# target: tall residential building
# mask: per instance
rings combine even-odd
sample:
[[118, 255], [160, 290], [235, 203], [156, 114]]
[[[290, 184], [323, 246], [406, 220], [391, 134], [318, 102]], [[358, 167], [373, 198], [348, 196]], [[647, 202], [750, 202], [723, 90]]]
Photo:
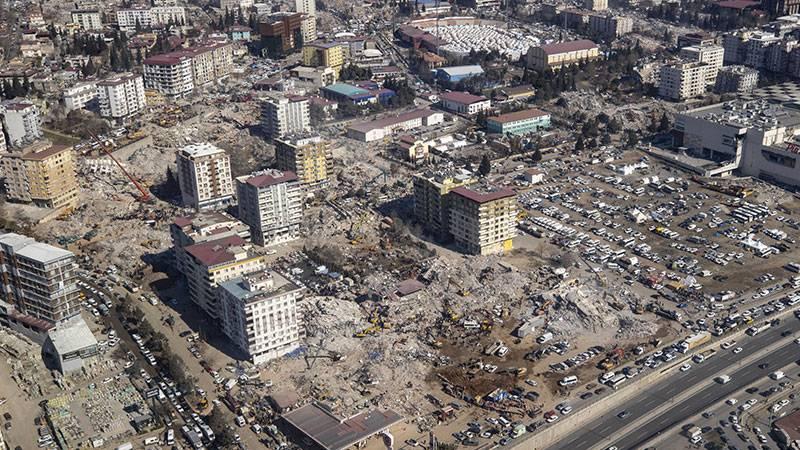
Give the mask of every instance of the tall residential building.
[[295, 8], [298, 13], [302, 13], [306, 15], [301, 24], [301, 34], [304, 43], [309, 43], [317, 39], [316, 20], [316, 7], [315, 0], [295, 0]]
[[302, 51], [303, 65], [311, 67], [331, 67], [336, 73], [337, 79], [341, 70], [345, 63], [346, 54], [349, 49], [346, 43], [312, 43], [304, 45]]
[[150, 8], [142, 7], [137, 7], [129, 9], [122, 9], [117, 11], [117, 20], [120, 30], [125, 31], [135, 30], [137, 25], [141, 28], [149, 28], [167, 25], [171, 23], [177, 25], [185, 24], [186, 19], [184, 7], [179, 6], [159, 6]]
[[[219, 0], [219, 7], [223, 12], [227, 10], [234, 12], [241, 9], [245, 17], [249, 16], [247, 15], [248, 11], [254, 6], [254, 0]], [[257, 15], [261, 15], [259, 12]]]
[[310, 131], [310, 113], [309, 102], [306, 97], [296, 96], [290, 96], [288, 97], [269, 97], [262, 102], [261, 117], [262, 128], [266, 136], [272, 139], [276, 139], [289, 134], [301, 134]]
[[295, 173], [301, 183], [306, 189], [320, 187], [328, 184], [329, 180], [333, 175], [333, 160], [331, 144], [318, 135], [307, 137], [289, 137], [275, 141], [276, 164], [278, 169]]
[[597, 11], [608, 10], [608, 0], [584, 0], [584, 7], [590, 10]]
[[206, 210], [189, 216], [177, 217], [170, 226], [170, 231], [177, 264], [177, 270], [182, 273], [186, 273], [189, 261], [185, 248], [192, 245], [237, 235], [248, 242], [250, 238], [250, 229], [247, 225], [223, 212]]
[[79, 289], [77, 285], [77, 266], [74, 254], [66, 250], [36, 241], [32, 238], [13, 233], [7, 233], [0, 236], [0, 324], [29, 335], [42, 335], [54, 325], [80, 313], [80, 304]]
[[98, 95], [97, 90], [97, 86], [95, 82], [83, 82], [64, 90], [63, 95], [64, 103], [67, 111], [69, 111], [86, 108], [87, 104], [96, 99]]
[[541, 71], [551, 69], [555, 70], [564, 67], [599, 58], [599, 47], [593, 42], [585, 39], [538, 46], [532, 46], [527, 53], [526, 58], [528, 67]]
[[259, 32], [261, 36], [262, 46], [270, 57], [281, 57], [299, 50], [303, 44], [303, 33], [302, 31], [305, 15], [301, 13], [283, 12], [277, 12], [259, 18]]
[[72, 22], [78, 25], [82, 30], [93, 31], [102, 30], [103, 27], [100, 12], [97, 10], [73, 10], [71, 13], [71, 18]]
[[516, 235], [518, 209], [516, 192], [507, 188], [499, 188], [479, 185], [457, 187], [449, 192], [449, 230], [454, 239], [456, 245], [463, 251], [470, 254], [485, 255], [510, 251], [513, 247], [513, 239]]
[[225, 78], [230, 74], [233, 64], [233, 44], [229, 42], [209, 42], [197, 46], [151, 57], [143, 60], [144, 78], [145, 85], [149, 88], [155, 89], [168, 96], [181, 97], [188, 95], [196, 88], [211, 82]]
[[107, 118], [118, 121], [124, 121], [138, 114], [144, 110], [146, 106], [144, 84], [142, 76], [129, 73], [117, 75], [108, 79], [97, 82], [97, 92], [99, 103], [101, 116]]
[[198, 210], [202, 209], [224, 207], [231, 203], [234, 194], [229, 155], [223, 150], [209, 143], [186, 145], [177, 154], [177, 171], [183, 204]]
[[702, 46], [693, 46], [685, 47], [680, 50], [680, 56], [690, 61], [705, 63], [711, 66], [707, 69], [706, 76], [706, 82], [710, 85], [714, 85], [716, 81], [718, 71], [723, 67], [724, 55], [724, 47], [716, 45], [704, 45]]
[[8, 101], [0, 105], [0, 116], [3, 126], [8, 138], [7, 145], [11, 147], [19, 147], [34, 142], [43, 136], [41, 129], [41, 119], [38, 107], [32, 103], [24, 101]]
[[305, 333], [301, 323], [298, 302], [302, 299], [303, 289], [276, 272], [269, 270], [246, 275], [220, 284], [218, 291], [220, 303], [222, 331], [240, 351], [244, 352], [252, 363], [258, 365], [282, 356], [297, 349]]
[[621, 16], [605, 13], [589, 14], [589, 29], [591, 33], [609, 39], [614, 39], [629, 33], [633, 32], [633, 18]]
[[8, 200], [26, 203], [32, 203], [39, 207], [54, 209], [68, 212], [77, 207], [79, 199], [79, 191], [75, 171], [75, 166], [72, 147], [53, 145], [48, 141], [36, 143], [16, 151], [4, 154], [0, 160], [0, 169], [5, 181], [6, 193]]
[[298, 239], [302, 214], [303, 190], [296, 174], [286, 171], [268, 170], [237, 178], [238, 215], [241, 220], [250, 226], [252, 239], [256, 243], [263, 246], [267, 246], [292, 241]]
[[692, 62], [690, 63], [682, 63], [662, 66], [660, 71], [659, 86], [659, 96], [668, 99], [676, 101], [680, 101], [695, 97], [701, 96], [705, 93], [708, 79], [707, 73], [711, 68], [709, 64], [698, 62]]
[[448, 193], [457, 187], [466, 186], [475, 182], [473, 174], [465, 169], [447, 168], [436, 170], [430, 170], [414, 175], [413, 179], [414, 193], [414, 211], [416, 219], [428, 230], [433, 232], [444, 238], [448, 236], [449, 230], [449, 202]]
[[718, 93], [750, 93], [757, 87], [760, 73], [756, 70], [745, 66], [737, 65], [733, 65], [724, 67], [719, 71], [714, 89]]
[[218, 284], [241, 276], [245, 274], [263, 270], [267, 267], [263, 256], [255, 252], [253, 246], [238, 235], [234, 235], [219, 239], [207, 241], [185, 247], [186, 263], [184, 274], [187, 280], [190, 299], [207, 314], [214, 319], [219, 319], [221, 315], [216, 291]]

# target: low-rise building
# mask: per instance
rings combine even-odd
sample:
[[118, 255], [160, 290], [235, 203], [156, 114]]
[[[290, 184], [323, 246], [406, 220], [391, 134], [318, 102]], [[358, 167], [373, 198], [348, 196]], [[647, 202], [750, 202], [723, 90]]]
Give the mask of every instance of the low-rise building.
[[146, 105], [144, 83], [142, 76], [128, 73], [114, 76], [114, 77], [97, 82], [97, 94], [100, 111], [100, 115], [105, 118], [120, 122], [126, 121], [144, 111]]
[[587, 61], [596, 59], [600, 57], [599, 48], [594, 42], [585, 39], [531, 47], [526, 55], [527, 66], [536, 70], [553, 70]]
[[99, 354], [97, 341], [89, 327], [80, 315], [76, 315], [60, 323], [55, 327], [49, 330], [47, 339], [43, 347], [43, 352], [47, 362], [52, 363], [59, 372], [65, 374], [81, 370], [84, 366], [84, 362], [89, 361], [94, 357]]
[[390, 137], [393, 133], [399, 130], [406, 131], [425, 126], [432, 126], [444, 122], [444, 115], [440, 112], [433, 111], [428, 109], [419, 109], [394, 116], [386, 117], [382, 119], [359, 123], [352, 125], [347, 128], [347, 133], [348, 137], [365, 142], [372, 142]]
[[449, 192], [449, 230], [457, 246], [463, 251], [470, 254], [484, 255], [510, 251], [513, 247], [513, 239], [516, 235], [517, 219], [517, 197], [515, 192], [511, 189], [477, 185], [456, 187]]
[[445, 92], [439, 96], [442, 108], [452, 112], [467, 115], [475, 115], [483, 111], [487, 111], [491, 110], [491, 100], [483, 96], [472, 95], [466, 92]]
[[491, 133], [522, 135], [533, 133], [549, 128], [551, 117], [549, 113], [536, 109], [528, 109], [487, 118], [487, 130]]
[[483, 68], [479, 65], [465, 65], [463, 66], [442, 67], [433, 71], [434, 75], [440, 80], [452, 83], [457, 83], [462, 80], [477, 76], [480, 76], [484, 74]]
[[186, 145], [177, 154], [177, 168], [178, 180], [182, 196], [183, 204], [198, 210], [220, 208], [229, 205], [233, 199], [234, 192], [229, 155], [222, 149], [208, 143]]
[[340, 83], [335, 83], [324, 87], [320, 89], [320, 94], [325, 98], [341, 103], [351, 103], [355, 105], [363, 105], [380, 103], [385, 105], [389, 103], [390, 99], [396, 95], [393, 90], [382, 88], [376, 83], [369, 81], [362, 81], [354, 84]]
[[280, 170], [295, 173], [305, 189], [313, 189], [322, 187], [327, 185], [333, 175], [333, 158], [331, 142], [323, 139], [320, 135], [313, 136], [289, 136], [275, 141], [276, 166]]
[[397, 148], [400, 154], [407, 160], [416, 165], [426, 162], [429, 156], [429, 144], [424, 141], [423, 140], [411, 135], [403, 135], [398, 139]]
[[272, 170], [267, 170], [236, 178], [239, 215], [240, 219], [251, 227], [252, 240], [263, 247], [292, 241], [298, 239], [300, 235], [300, 224], [302, 220], [303, 190], [298, 178], [293, 172]]
[[755, 69], [740, 65], [733, 65], [731, 66], [725, 66], [720, 69], [718, 73], [714, 89], [716, 93], [747, 93], [751, 92], [757, 87], [759, 79], [759, 72]]
[[303, 294], [303, 289], [275, 271], [266, 270], [242, 276], [220, 284], [218, 291], [221, 313], [221, 330], [238, 350], [242, 351], [253, 364], [259, 365], [289, 353], [297, 349], [305, 335], [298, 304]]
[[299, 66], [291, 69], [292, 76], [297, 78], [298, 80], [312, 83], [318, 87], [322, 87], [330, 85], [336, 82], [337, 76], [336, 72], [331, 67], [311, 67]]

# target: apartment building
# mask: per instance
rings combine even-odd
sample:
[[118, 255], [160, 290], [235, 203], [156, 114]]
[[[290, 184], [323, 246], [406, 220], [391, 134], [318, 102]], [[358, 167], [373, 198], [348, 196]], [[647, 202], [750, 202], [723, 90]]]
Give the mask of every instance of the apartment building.
[[589, 31], [594, 35], [609, 39], [614, 39], [629, 33], [633, 32], [633, 18], [604, 13], [589, 14]]
[[78, 206], [79, 196], [79, 190], [75, 172], [75, 165], [72, 147], [54, 145], [48, 141], [40, 141], [24, 148], [5, 154], [0, 159], [0, 169], [5, 180], [6, 195], [8, 200], [23, 203], [31, 203], [38, 207], [54, 209], [69, 212]]
[[408, 161], [416, 165], [426, 162], [429, 157], [430, 144], [421, 139], [411, 135], [404, 135], [399, 137], [396, 143], [396, 147], [399, 153]]
[[[219, 7], [223, 12], [227, 10], [232, 11], [236, 11], [240, 9], [245, 13], [251, 9], [254, 5], [254, 0], [219, 0]], [[256, 14], [261, 15], [261, 12]]]
[[599, 47], [593, 42], [589, 40], [578, 40], [571, 41], [533, 47], [532, 45], [527, 54], [526, 59], [528, 67], [541, 71], [550, 69], [552, 70], [590, 60], [599, 58]]
[[118, 75], [108, 79], [97, 82], [97, 93], [101, 116], [119, 122], [125, 121], [138, 114], [144, 111], [146, 105], [144, 83], [142, 76], [129, 73]]
[[41, 343], [46, 336], [46, 332], [56, 324], [79, 314], [81, 306], [76, 271], [78, 267], [72, 252], [37, 241], [32, 238], [14, 233], [0, 234], [0, 314], [0, 325], [11, 328], [28, 336]]
[[209, 143], [187, 145], [177, 153], [176, 161], [179, 185], [181, 190], [183, 204], [198, 210], [224, 207], [232, 202], [234, 193], [229, 156], [225, 151]]
[[719, 71], [723, 66], [724, 56], [724, 47], [717, 45], [704, 45], [702, 46], [693, 46], [685, 47], [680, 50], [680, 56], [688, 61], [705, 63], [709, 65], [706, 72], [706, 83], [709, 85], [714, 85]]
[[295, 96], [282, 97], [276, 96], [266, 98], [262, 101], [261, 116], [261, 123], [264, 134], [273, 140], [289, 134], [302, 134], [310, 131], [310, 111], [309, 102], [307, 97]]
[[209, 83], [229, 76], [233, 66], [233, 44], [229, 42], [210, 42], [193, 47], [155, 56], [143, 60], [144, 78], [145, 86], [158, 91], [170, 97], [183, 97], [189, 94], [196, 88]]
[[254, 251], [253, 246], [238, 235], [234, 235], [214, 240], [210, 240], [185, 247], [186, 262], [185, 271], [190, 299], [213, 319], [220, 319], [221, 315], [217, 293], [218, 284], [241, 276], [250, 273], [264, 270], [267, 266], [263, 256]]
[[584, 0], [584, 7], [589, 10], [596, 11], [602, 11], [608, 9], [608, 0]]
[[193, 82], [195, 87], [201, 86], [208, 83], [225, 78], [230, 75], [233, 65], [233, 44], [228, 42], [211, 42], [184, 50], [192, 57]]
[[41, 129], [41, 119], [38, 107], [32, 103], [24, 101], [18, 101], [12, 100], [0, 104], [0, 117], [2, 120], [3, 127], [8, 138], [7, 145], [11, 147], [20, 147], [35, 141], [43, 136]]
[[302, 213], [303, 189], [296, 174], [288, 171], [266, 170], [237, 178], [238, 216], [242, 221], [250, 226], [252, 239], [257, 244], [266, 246], [298, 240]]
[[471, 116], [483, 111], [487, 111], [491, 110], [491, 100], [483, 96], [478, 96], [465, 92], [446, 92], [439, 95], [441, 107], [449, 111]]
[[428, 170], [414, 175], [413, 179], [414, 195], [414, 213], [417, 220], [429, 231], [438, 234], [442, 239], [449, 236], [449, 200], [448, 193], [458, 187], [470, 185], [476, 181], [472, 173], [467, 170], [451, 167], [446, 169]]
[[517, 217], [518, 210], [516, 193], [512, 189], [480, 185], [456, 187], [449, 192], [449, 230], [457, 247], [468, 254], [485, 255], [506, 252], [513, 249], [513, 239], [516, 235]]
[[315, 0], [295, 0], [295, 9], [298, 13], [302, 13], [306, 16], [301, 24], [301, 34], [304, 43], [309, 43], [317, 39], [316, 20], [316, 7]]
[[63, 92], [63, 98], [66, 109], [69, 111], [80, 109], [84, 109], [89, 103], [96, 99], [98, 95], [97, 88], [97, 84], [94, 82], [83, 82], [66, 89]]
[[659, 86], [659, 95], [660, 97], [676, 101], [680, 101], [700, 96], [705, 93], [707, 84], [708, 77], [707, 72], [711, 70], [711, 66], [705, 63], [697, 62], [681, 63], [662, 66], [660, 71]]
[[71, 21], [79, 26], [82, 30], [93, 31], [102, 30], [103, 26], [100, 13], [98, 10], [73, 10], [71, 13]]
[[277, 12], [259, 18], [259, 32], [261, 36], [262, 46], [270, 57], [281, 57], [299, 50], [303, 44], [303, 22], [306, 17], [303, 13], [281, 12]]
[[280, 170], [295, 173], [305, 189], [314, 189], [326, 186], [333, 175], [333, 159], [331, 143], [317, 135], [304, 137], [298, 136], [289, 136], [275, 141], [276, 166]]
[[721, 68], [717, 77], [714, 89], [716, 93], [750, 93], [758, 86], [759, 74], [757, 70], [741, 65], [732, 65]]
[[222, 331], [238, 350], [246, 354], [249, 361], [257, 366], [296, 350], [305, 336], [298, 305], [303, 296], [303, 289], [275, 271], [265, 270], [246, 275], [220, 284], [218, 294], [220, 303]]
[[500, 115], [495, 117], [487, 117], [487, 130], [491, 133], [522, 135], [533, 133], [549, 128], [551, 118], [550, 114], [534, 108]]
[[302, 49], [302, 60], [304, 66], [315, 67], [330, 67], [335, 71], [337, 78], [341, 70], [345, 63], [346, 54], [350, 52], [346, 43], [332, 42], [334, 43], [313, 43], [305, 44]]
[[138, 7], [127, 9], [122, 9], [117, 11], [117, 22], [120, 30], [125, 31], [136, 30], [137, 24], [141, 28], [150, 28], [163, 26], [171, 23], [177, 25], [185, 24], [186, 19], [184, 7], [179, 6], [159, 6], [150, 8], [142, 7]]
[[181, 273], [187, 273], [189, 261], [185, 248], [192, 245], [237, 235], [246, 241], [250, 240], [250, 227], [226, 213], [207, 209], [188, 216], [176, 217], [170, 227], [170, 232], [177, 265], [177, 270]]

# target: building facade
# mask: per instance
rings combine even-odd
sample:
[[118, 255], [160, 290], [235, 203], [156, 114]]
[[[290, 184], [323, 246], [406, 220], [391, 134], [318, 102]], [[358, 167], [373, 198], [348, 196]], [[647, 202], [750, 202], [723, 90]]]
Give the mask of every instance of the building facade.
[[505, 188], [498, 188], [474, 185], [458, 187], [449, 192], [449, 230], [457, 246], [466, 253], [471, 254], [482, 255], [506, 252], [513, 249], [513, 239], [516, 235], [517, 219], [518, 211], [516, 193], [512, 190]]
[[220, 284], [218, 291], [220, 302], [222, 331], [235, 346], [244, 353], [253, 364], [259, 365], [284, 355], [297, 349], [305, 335], [304, 329], [301, 322], [298, 304], [303, 295], [303, 289], [278, 273], [270, 270], [265, 270], [246, 275]]
[[186, 20], [184, 7], [179, 6], [158, 6], [150, 8], [140, 7], [126, 9], [117, 10], [117, 22], [120, 30], [125, 31], [135, 30], [137, 27], [145, 29], [167, 25], [171, 23], [175, 25], [184, 25]]
[[64, 103], [67, 110], [68, 111], [83, 109], [91, 102], [96, 99], [98, 95], [96, 82], [83, 82], [64, 90], [63, 95]]
[[176, 160], [178, 179], [181, 191], [183, 204], [197, 210], [219, 208], [229, 205], [233, 199], [234, 192], [229, 155], [223, 150], [209, 143], [186, 145], [177, 154]]
[[614, 39], [629, 33], [633, 32], [633, 18], [610, 14], [589, 14], [589, 29], [591, 34], [608, 39]]
[[441, 107], [449, 111], [467, 115], [475, 115], [483, 111], [487, 111], [491, 110], [491, 100], [483, 96], [478, 96], [470, 94], [466, 92], [447, 92], [440, 94]]
[[309, 102], [306, 97], [292, 96], [288, 97], [269, 97], [262, 102], [261, 117], [262, 128], [265, 135], [272, 139], [276, 139], [289, 134], [302, 134], [310, 131], [310, 111]]
[[551, 117], [549, 113], [536, 109], [529, 109], [487, 118], [487, 130], [491, 133], [509, 134], [518, 135], [524, 135], [541, 131], [550, 127], [550, 123]]
[[102, 30], [103, 26], [99, 10], [73, 10], [71, 13], [71, 18], [72, 22], [78, 25], [82, 29], [88, 31], [95, 31]]
[[233, 44], [229, 42], [210, 42], [193, 47], [155, 56], [143, 60], [144, 81], [147, 88], [156, 90], [169, 97], [184, 97], [190, 94], [194, 89], [209, 83], [226, 78], [230, 73], [233, 67]]
[[708, 79], [707, 72], [712, 69], [707, 63], [693, 62], [691, 63], [684, 63], [662, 66], [660, 71], [659, 86], [659, 95], [660, 97], [676, 101], [680, 101], [700, 96], [705, 93]]
[[306, 16], [300, 13], [278, 12], [259, 18], [259, 31], [264, 51], [271, 57], [278, 57], [290, 54], [302, 48], [303, 42], [303, 22]]
[[526, 57], [528, 67], [538, 70], [553, 70], [587, 61], [599, 58], [599, 47], [593, 42], [589, 40], [579, 40], [539, 46], [530, 48]]
[[464, 169], [448, 168], [437, 170], [429, 170], [415, 175], [413, 179], [414, 195], [414, 213], [417, 220], [426, 229], [442, 238], [449, 238], [449, 192], [458, 187], [467, 186], [476, 182], [472, 173]]
[[263, 246], [273, 245], [292, 241], [299, 238], [302, 215], [303, 190], [296, 174], [286, 171], [268, 170], [236, 178], [239, 214], [239, 218], [251, 228], [252, 241]]
[[186, 273], [189, 262], [185, 249], [186, 247], [211, 240], [215, 240], [237, 235], [246, 241], [250, 241], [250, 231], [249, 226], [223, 212], [207, 210], [188, 216], [177, 217], [170, 226], [170, 232], [178, 270], [181, 273]]
[[741, 65], [724, 66], [718, 73], [714, 90], [718, 93], [747, 93], [751, 92], [757, 87], [759, 79], [759, 74], [757, 70]]
[[715, 85], [718, 71], [723, 67], [724, 55], [724, 47], [716, 45], [705, 45], [703, 46], [695, 46], [685, 47], [680, 50], [680, 56], [688, 61], [705, 63], [709, 65], [706, 75], [706, 81], [708, 85]]
[[394, 133], [398, 131], [406, 131], [425, 126], [432, 126], [444, 122], [444, 114], [440, 112], [434, 111], [427, 109], [418, 109], [391, 117], [354, 124], [347, 128], [347, 133], [348, 137], [364, 142], [372, 142], [388, 138]]
[[110, 119], [117, 121], [125, 121], [138, 114], [144, 111], [146, 105], [144, 83], [142, 76], [129, 73], [115, 76], [111, 78], [97, 82], [97, 93], [101, 116]]
[[326, 186], [333, 175], [333, 159], [331, 143], [318, 136], [310, 136], [308, 137], [289, 137], [275, 141], [276, 166], [279, 170], [292, 172], [296, 174], [300, 182], [305, 189], [313, 189]]
[[0, 105], [0, 116], [2, 116], [2, 121], [3, 127], [8, 138], [6, 144], [11, 147], [20, 147], [33, 142], [39, 139], [43, 136], [41, 129], [41, 119], [38, 107], [32, 103], [21, 101], [8, 101]]
[[8, 200], [23, 203], [33, 203], [35, 206], [69, 212], [78, 206], [79, 198], [79, 189], [76, 177], [73, 151], [71, 147], [53, 145], [47, 141], [37, 143], [19, 150], [4, 154], [0, 161], [0, 168], [5, 180], [5, 186]]

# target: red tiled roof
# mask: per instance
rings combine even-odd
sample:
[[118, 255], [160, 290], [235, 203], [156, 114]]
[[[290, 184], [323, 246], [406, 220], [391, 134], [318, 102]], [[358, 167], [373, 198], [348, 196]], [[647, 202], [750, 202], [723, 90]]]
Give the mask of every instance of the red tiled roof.
[[225, 238], [192, 245], [185, 248], [185, 251], [205, 266], [212, 266], [235, 260], [235, 256], [226, 251], [231, 247], [246, 245], [246, 241], [238, 235], [234, 235]]
[[286, 182], [295, 181], [299, 179], [294, 172], [288, 171], [284, 171], [281, 176], [275, 177], [269, 174], [262, 174], [251, 177], [246, 180], [247, 184], [257, 187], [264, 187]]
[[479, 102], [485, 101], [488, 99], [483, 96], [478, 96], [465, 92], [448, 92], [440, 94], [440, 100], [446, 100], [452, 102], [464, 104], [468, 105]]
[[191, 216], [187, 216], [177, 217], [175, 218], [173, 223], [177, 226], [182, 228], [186, 226], [191, 225], [195, 216], [193, 215], [189, 215]]
[[599, 47], [591, 40], [584, 39], [582, 40], [568, 41], [554, 44], [544, 45], [540, 47], [547, 55], [564, 53], [582, 50], [586, 50]]
[[507, 123], [549, 115], [550, 114], [538, 109], [533, 108], [531, 109], [523, 110], [515, 112], [499, 115], [501, 116], [491, 117], [487, 118], [487, 121], [491, 121], [499, 123]]
[[505, 198], [515, 196], [516, 192], [514, 190], [507, 188], [501, 188], [488, 192], [478, 192], [463, 186], [460, 186], [450, 191], [457, 195], [458, 195], [480, 204]]

